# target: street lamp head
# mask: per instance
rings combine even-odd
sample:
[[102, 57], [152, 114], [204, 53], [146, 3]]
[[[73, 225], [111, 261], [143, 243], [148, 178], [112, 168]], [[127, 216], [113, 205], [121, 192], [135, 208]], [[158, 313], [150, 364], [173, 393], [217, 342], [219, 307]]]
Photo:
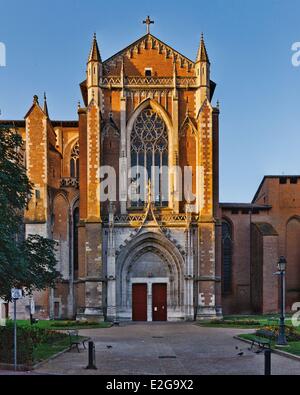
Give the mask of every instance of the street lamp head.
[[278, 264], [278, 269], [281, 273], [282, 272], [286, 271], [286, 267], [287, 263], [286, 258], [283, 256], [282, 255], [279, 259]]

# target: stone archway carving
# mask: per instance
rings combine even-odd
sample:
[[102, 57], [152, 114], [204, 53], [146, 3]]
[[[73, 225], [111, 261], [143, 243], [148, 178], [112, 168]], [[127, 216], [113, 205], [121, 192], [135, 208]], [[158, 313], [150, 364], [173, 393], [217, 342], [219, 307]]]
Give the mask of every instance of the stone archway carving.
[[151, 281], [155, 281], [155, 277], [161, 278], [169, 284], [168, 289], [168, 307], [173, 312], [177, 312], [179, 315], [183, 313], [184, 299], [184, 277], [183, 273], [184, 263], [183, 257], [174, 245], [160, 233], [154, 231], [152, 232], [146, 232], [141, 234], [137, 237], [122, 250], [117, 259], [116, 277], [117, 281], [117, 304], [121, 312], [127, 315], [129, 319], [131, 315], [131, 280], [137, 271], [131, 272], [134, 265], [142, 260], [145, 255], [151, 253], [156, 259], [156, 265], [159, 260], [164, 266], [164, 270], [158, 273], [155, 266], [145, 268], [143, 276], [139, 271], [138, 276], [142, 278], [151, 277]]

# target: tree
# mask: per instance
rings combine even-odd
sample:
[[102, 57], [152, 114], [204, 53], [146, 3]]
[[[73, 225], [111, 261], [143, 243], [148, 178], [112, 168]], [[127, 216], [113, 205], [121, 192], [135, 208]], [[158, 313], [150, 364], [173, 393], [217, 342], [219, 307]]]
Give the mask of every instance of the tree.
[[0, 298], [10, 301], [10, 289], [14, 287], [20, 287], [24, 288], [25, 292], [30, 293], [35, 290], [41, 291], [49, 287], [53, 287], [60, 274], [56, 270], [57, 262], [55, 256], [55, 242], [37, 235], [31, 235], [25, 240], [21, 237], [23, 222], [23, 214], [32, 195], [32, 185], [27, 176], [23, 158], [23, 153], [22, 149], [23, 143], [22, 139], [18, 132], [7, 127], [0, 127]]

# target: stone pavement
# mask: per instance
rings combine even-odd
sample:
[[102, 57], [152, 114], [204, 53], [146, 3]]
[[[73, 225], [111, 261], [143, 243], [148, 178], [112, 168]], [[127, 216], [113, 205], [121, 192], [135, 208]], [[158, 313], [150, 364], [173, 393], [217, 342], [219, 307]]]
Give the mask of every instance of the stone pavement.
[[[67, 375], [67, 374], [122, 375], [171, 375], [236, 374], [241, 375], [264, 374], [264, 354], [258, 355], [247, 350], [249, 345], [234, 339], [234, 335], [249, 331], [249, 330], [214, 328], [204, 328], [191, 323], [160, 323], [138, 324], [121, 324], [121, 327], [114, 327], [106, 329], [82, 330], [81, 335], [89, 336], [94, 340], [96, 347], [96, 357], [97, 371], [88, 371], [84, 369], [88, 359], [87, 351], [82, 351], [79, 355], [76, 350], [66, 353], [37, 369], [36, 373]], [[296, 375], [300, 374], [300, 362], [277, 355], [272, 355], [272, 374]], [[243, 357], [238, 355], [241, 349], [244, 353]]]

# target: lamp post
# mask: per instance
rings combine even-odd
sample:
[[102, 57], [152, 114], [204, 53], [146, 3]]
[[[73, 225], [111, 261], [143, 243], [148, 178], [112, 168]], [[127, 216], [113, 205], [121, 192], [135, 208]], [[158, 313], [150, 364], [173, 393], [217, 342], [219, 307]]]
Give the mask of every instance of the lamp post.
[[277, 345], [282, 346], [286, 346], [287, 344], [286, 336], [285, 331], [285, 277], [287, 261], [286, 261], [285, 257], [281, 256], [278, 262], [278, 271], [277, 273], [280, 277], [280, 305], [281, 303], [280, 316], [279, 334], [278, 336]]

